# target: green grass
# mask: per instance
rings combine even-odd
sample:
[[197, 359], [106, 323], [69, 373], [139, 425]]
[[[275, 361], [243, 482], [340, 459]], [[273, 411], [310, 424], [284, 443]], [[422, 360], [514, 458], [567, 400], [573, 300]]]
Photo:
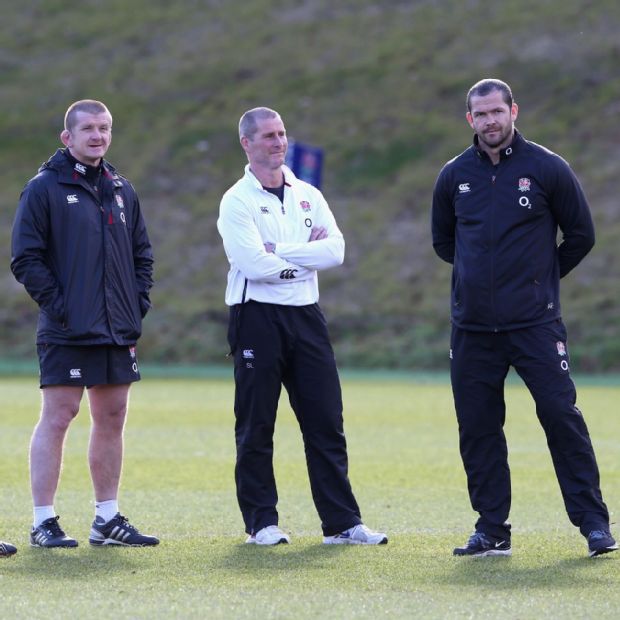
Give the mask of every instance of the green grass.
[[[56, 505], [66, 531], [81, 541], [77, 550], [53, 551], [29, 548], [27, 534], [31, 516], [26, 451], [40, 402], [35, 379], [0, 379], [3, 407], [0, 422], [0, 537], [19, 545], [17, 557], [0, 562], [0, 616], [16, 618], [366, 618], [389, 617], [462, 618], [617, 617], [620, 600], [617, 584], [620, 553], [593, 560], [587, 559], [584, 541], [565, 515], [544, 438], [536, 420], [531, 399], [519, 384], [507, 388], [508, 416], [507, 429], [513, 478], [513, 557], [471, 561], [451, 557], [451, 548], [467, 539], [475, 518], [468, 502], [457, 446], [457, 435], [449, 386], [445, 383], [369, 378], [362, 375], [346, 378], [343, 382], [351, 480], [367, 524], [390, 533], [390, 544], [374, 548], [334, 548], [321, 545], [319, 521], [311, 501], [299, 431], [289, 407], [283, 400], [276, 432], [276, 468], [281, 526], [292, 535], [292, 545], [264, 549], [246, 545], [233, 486], [232, 382], [228, 380], [145, 380], [134, 386], [126, 438], [126, 455], [121, 497], [121, 509], [146, 532], [160, 534], [163, 543], [156, 549], [91, 549], [86, 541], [94, 507], [86, 463], [88, 416], [86, 406], [71, 429], [66, 445], [65, 466]], [[620, 390], [617, 386], [582, 386], [578, 401], [587, 419], [599, 461], [604, 497], [615, 520], [620, 502], [620, 420], [616, 414]]]

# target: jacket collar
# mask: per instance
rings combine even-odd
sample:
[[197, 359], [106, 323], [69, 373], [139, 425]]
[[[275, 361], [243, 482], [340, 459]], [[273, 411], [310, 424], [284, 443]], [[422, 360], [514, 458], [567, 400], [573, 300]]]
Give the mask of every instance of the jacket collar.
[[[510, 145], [505, 148], [500, 150], [500, 161], [510, 158], [513, 155], [518, 152], [525, 142], [525, 140], [518, 130], [515, 127], [513, 139]], [[479, 145], [478, 135], [474, 134], [472, 147], [478, 158], [485, 159], [483, 158], [489, 159], [488, 155]]]
[[[249, 182], [258, 189], [263, 190], [263, 186], [251, 170], [249, 164], [246, 164], [244, 171], [244, 179]], [[296, 177], [292, 171], [286, 166], [282, 164], [282, 169], [284, 176], [284, 182], [286, 186], [291, 186], [296, 179]]]
[[[67, 149], [59, 149], [39, 168], [39, 172], [46, 170], [54, 170], [58, 175], [58, 182], [63, 183], [80, 185], [86, 181], [86, 176], [90, 167], [85, 166], [73, 158]], [[104, 177], [112, 181], [114, 187], [122, 187], [123, 183], [116, 170], [108, 161], [104, 159], [101, 164], [101, 170]]]

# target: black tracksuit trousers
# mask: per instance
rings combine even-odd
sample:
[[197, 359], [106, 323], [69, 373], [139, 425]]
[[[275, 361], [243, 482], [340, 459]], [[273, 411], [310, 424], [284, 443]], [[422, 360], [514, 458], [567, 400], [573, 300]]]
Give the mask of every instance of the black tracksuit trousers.
[[228, 338], [235, 364], [235, 431], [237, 454], [235, 473], [238, 500], [247, 532], [252, 534], [267, 526], [279, 524], [276, 506], [278, 499], [273, 468], [273, 437], [278, 403], [282, 384], [287, 389], [290, 403], [302, 432], [312, 496], [320, 518], [324, 535], [334, 535], [360, 523], [362, 518], [348, 478], [348, 459], [343, 425], [341, 389], [334, 354], [329, 340], [325, 318], [317, 304], [305, 306], [285, 306], [252, 301], [231, 307]]
[[566, 331], [561, 319], [529, 328], [496, 333], [466, 331], [453, 327], [451, 341], [451, 378], [459, 428], [460, 450], [466, 474], [472, 508], [480, 514], [475, 529], [499, 538], [510, 536], [510, 526], [507, 522], [511, 503], [511, 491], [506, 439], [503, 430], [505, 419], [504, 382], [510, 366], [514, 367], [527, 386], [535, 402], [537, 416], [544, 430], [566, 509], [571, 522], [586, 536], [594, 529], [609, 529], [609, 514], [601, 495], [598, 468], [587, 428], [581, 412], [576, 406], [576, 391], [569, 373], [569, 358], [566, 343]]

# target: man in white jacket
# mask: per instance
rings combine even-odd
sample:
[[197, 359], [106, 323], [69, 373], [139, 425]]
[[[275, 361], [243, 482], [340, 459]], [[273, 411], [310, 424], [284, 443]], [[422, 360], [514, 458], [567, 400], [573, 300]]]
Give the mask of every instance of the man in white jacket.
[[224, 194], [221, 203], [218, 227], [230, 265], [225, 300], [230, 309], [228, 338], [235, 364], [235, 428], [237, 455], [235, 474], [238, 500], [248, 535], [247, 543], [269, 545], [289, 542], [289, 536], [278, 527], [277, 492], [273, 469], [273, 434], [281, 385], [285, 387], [302, 432], [313, 499], [321, 520], [324, 544], [386, 544], [387, 535], [370, 531], [364, 524], [348, 478], [348, 460], [343, 426], [341, 388], [325, 319], [318, 305], [318, 271], [342, 264], [344, 257], [344, 239], [320, 190], [296, 178], [284, 164], [287, 147], [286, 131], [280, 115], [270, 108], [258, 107], [244, 113], [239, 122], [240, 143], [248, 158], [244, 176]]

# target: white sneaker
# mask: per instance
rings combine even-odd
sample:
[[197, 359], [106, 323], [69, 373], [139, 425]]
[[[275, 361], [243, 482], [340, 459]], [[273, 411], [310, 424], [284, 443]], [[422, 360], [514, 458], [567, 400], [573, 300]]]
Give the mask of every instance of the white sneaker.
[[363, 524], [359, 524], [336, 535], [332, 536], [324, 536], [323, 541], [324, 544], [358, 544], [371, 545], [388, 544], [388, 539], [386, 534], [372, 531]]
[[245, 542], [248, 544], [267, 545], [288, 544], [290, 540], [289, 536], [285, 533], [276, 525], [272, 525], [263, 528], [254, 534], [249, 536]]

